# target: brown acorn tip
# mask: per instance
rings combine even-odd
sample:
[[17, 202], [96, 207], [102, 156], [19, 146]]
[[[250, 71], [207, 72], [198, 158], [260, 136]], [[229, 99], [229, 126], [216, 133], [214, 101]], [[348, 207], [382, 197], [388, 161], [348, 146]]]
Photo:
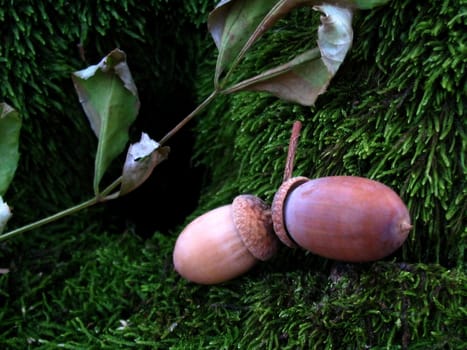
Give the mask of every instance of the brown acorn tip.
[[256, 196], [246, 194], [237, 196], [232, 202], [233, 220], [235, 226], [240, 237], [247, 248], [254, 257], [263, 261], [267, 260], [275, 254], [278, 248], [278, 241], [273, 232], [271, 213], [270, 207], [266, 203]]
[[405, 221], [403, 221], [400, 225], [401, 235], [406, 236], [407, 236], [409, 232], [413, 227], [409, 222]]
[[293, 240], [288, 233], [284, 220], [284, 208], [286, 199], [290, 192], [292, 192], [295, 188], [310, 180], [305, 177], [294, 177], [282, 183], [275, 195], [273, 201], [271, 210], [272, 212], [272, 218], [274, 231], [280, 240], [287, 246], [291, 248], [296, 248], [297, 244]]

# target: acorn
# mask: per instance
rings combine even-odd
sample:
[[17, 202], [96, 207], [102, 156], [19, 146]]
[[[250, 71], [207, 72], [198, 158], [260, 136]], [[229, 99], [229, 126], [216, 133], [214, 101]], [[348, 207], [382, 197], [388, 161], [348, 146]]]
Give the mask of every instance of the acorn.
[[278, 249], [279, 241], [273, 232], [273, 228], [270, 207], [258, 197], [251, 195], [241, 195], [234, 198], [232, 204], [216, 208], [198, 217], [186, 226], [177, 239], [173, 254], [173, 261], [175, 269], [180, 275], [190, 281], [201, 284], [214, 284], [224, 282], [243, 274], [249, 270], [259, 261], [265, 261], [272, 257]]
[[341, 261], [354, 262], [364, 262], [378, 260], [391, 254], [401, 246], [407, 237], [411, 228], [409, 212], [400, 197], [389, 187], [379, 182], [365, 178], [354, 176], [330, 176], [311, 180], [305, 177], [294, 177], [282, 183], [274, 198], [272, 206], [272, 215], [274, 229], [280, 240], [289, 247], [300, 247], [320, 256]]
[[272, 257], [278, 249], [278, 237], [287, 247], [301, 247], [323, 257], [350, 262], [361, 262], [377, 260], [390, 255], [402, 245], [411, 229], [410, 218], [407, 208], [398, 195], [389, 187], [379, 182], [365, 178], [353, 176], [332, 176], [311, 180], [305, 177], [291, 177], [294, 155], [301, 124], [296, 122], [293, 129], [283, 182], [276, 193], [271, 208], [260, 199], [252, 195], [242, 195], [235, 198], [231, 205], [223, 206], [206, 213], [195, 219], [182, 231], [175, 244], [173, 259], [175, 270], [182, 276], [190, 281], [202, 284], [215, 284], [230, 280], [248, 271], [259, 261], [265, 261]]

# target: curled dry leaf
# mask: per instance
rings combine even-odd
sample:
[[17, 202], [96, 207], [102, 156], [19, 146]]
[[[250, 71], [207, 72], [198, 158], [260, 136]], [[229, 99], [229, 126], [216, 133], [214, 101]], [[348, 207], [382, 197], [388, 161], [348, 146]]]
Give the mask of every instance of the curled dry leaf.
[[323, 62], [326, 66], [329, 72], [334, 75], [344, 60], [347, 53], [351, 46], [353, 40], [352, 19], [352, 12], [348, 9], [325, 4], [313, 7], [316, 10], [322, 11], [325, 15], [320, 17], [322, 23], [319, 27], [318, 32], [318, 46], [320, 50]]
[[318, 30], [318, 47], [307, 51], [299, 55], [289, 62], [264, 72], [259, 75], [241, 82], [224, 91], [228, 93], [247, 90], [260, 91], [266, 91], [282, 99], [306, 105], [313, 105], [319, 95], [325, 92], [327, 87], [343, 61], [352, 44], [353, 32], [351, 25], [352, 17], [352, 12], [347, 8], [338, 7], [329, 5], [314, 6], [314, 9], [324, 12], [325, 16], [321, 17], [321, 24]]
[[[217, 60], [214, 80], [216, 87], [226, 93], [245, 90], [267, 91], [280, 98], [306, 105], [312, 105], [319, 94], [323, 93], [342, 62], [352, 43], [353, 32], [351, 26], [352, 14], [355, 9], [369, 9], [385, 4], [389, 0], [339, 0], [328, 2], [313, 0], [224, 0], [219, 2], [208, 18], [208, 28], [218, 49], [219, 53]], [[316, 49], [300, 54], [291, 61], [232, 86], [226, 88], [229, 72], [233, 70], [249, 49], [259, 38], [281, 18], [294, 9], [301, 6], [309, 6], [326, 14], [321, 18], [322, 24], [318, 31], [318, 47], [321, 57], [317, 57]]]
[[123, 170], [121, 187], [119, 195], [121, 196], [130, 192], [137, 188], [150, 176], [154, 168], [161, 162], [167, 158], [170, 148], [168, 147], [160, 147], [159, 143], [151, 139], [146, 133], [142, 133], [140, 141], [130, 146], [128, 150], [126, 159]]

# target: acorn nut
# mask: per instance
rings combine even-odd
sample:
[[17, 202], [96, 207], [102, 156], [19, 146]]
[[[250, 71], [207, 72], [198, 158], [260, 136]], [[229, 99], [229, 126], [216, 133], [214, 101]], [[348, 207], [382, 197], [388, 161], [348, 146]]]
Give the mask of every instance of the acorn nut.
[[407, 237], [411, 228], [409, 212], [401, 199], [391, 188], [377, 181], [355, 176], [330, 176], [311, 180], [304, 177], [296, 177], [284, 182], [275, 195], [272, 206], [272, 213], [274, 229], [281, 241], [289, 247], [299, 246], [315, 254], [332, 259], [350, 262], [362, 262], [378, 260], [391, 254], [401, 246]]
[[180, 275], [190, 281], [202, 284], [216, 284], [232, 279], [244, 273], [250, 269], [259, 261], [265, 261], [274, 255], [278, 248], [278, 241], [273, 232], [272, 220], [269, 206], [256, 196], [250, 195], [240, 195], [235, 198], [232, 203], [212, 210], [198, 217], [186, 226], [177, 239], [173, 254], [173, 261], [175, 269]]

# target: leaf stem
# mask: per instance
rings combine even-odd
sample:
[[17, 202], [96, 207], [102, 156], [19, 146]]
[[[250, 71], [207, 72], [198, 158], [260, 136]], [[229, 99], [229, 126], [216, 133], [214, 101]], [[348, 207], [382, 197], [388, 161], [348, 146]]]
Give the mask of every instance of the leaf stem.
[[47, 217], [26, 225], [16, 229], [0, 235], [0, 241], [2, 241], [11, 238], [20, 234], [37, 228], [44, 225], [75, 213], [96, 204], [114, 198], [107, 195], [120, 184], [122, 180], [122, 177], [119, 177], [111, 184], [100, 193], [91, 199], [69, 208]]
[[162, 138], [159, 142], [160, 145], [163, 145], [165, 143], [173, 136], [184, 126], [190, 121], [200, 112], [205, 109], [208, 104], [218, 95], [219, 92], [216, 88], [210, 95], [187, 116], [180, 122]]
[[118, 195], [118, 193], [116, 193], [117, 196], [114, 195], [116, 194], [109, 195], [110, 191], [111, 192], [122, 183], [123, 176], [121, 176], [118, 178], [113, 182], [99, 194], [100, 202], [106, 201], [107, 200], [116, 198]]
[[32, 230], [46, 224], [57, 220], [64, 217], [72, 214], [95, 204], [99, 202], [99, 199], [96, 195], [96, 197], [72, 207], [45, 218], [32, 223], [21, 227], [1, 235], [0, 236], [0, 241], [2, 241], [25, 232]]

